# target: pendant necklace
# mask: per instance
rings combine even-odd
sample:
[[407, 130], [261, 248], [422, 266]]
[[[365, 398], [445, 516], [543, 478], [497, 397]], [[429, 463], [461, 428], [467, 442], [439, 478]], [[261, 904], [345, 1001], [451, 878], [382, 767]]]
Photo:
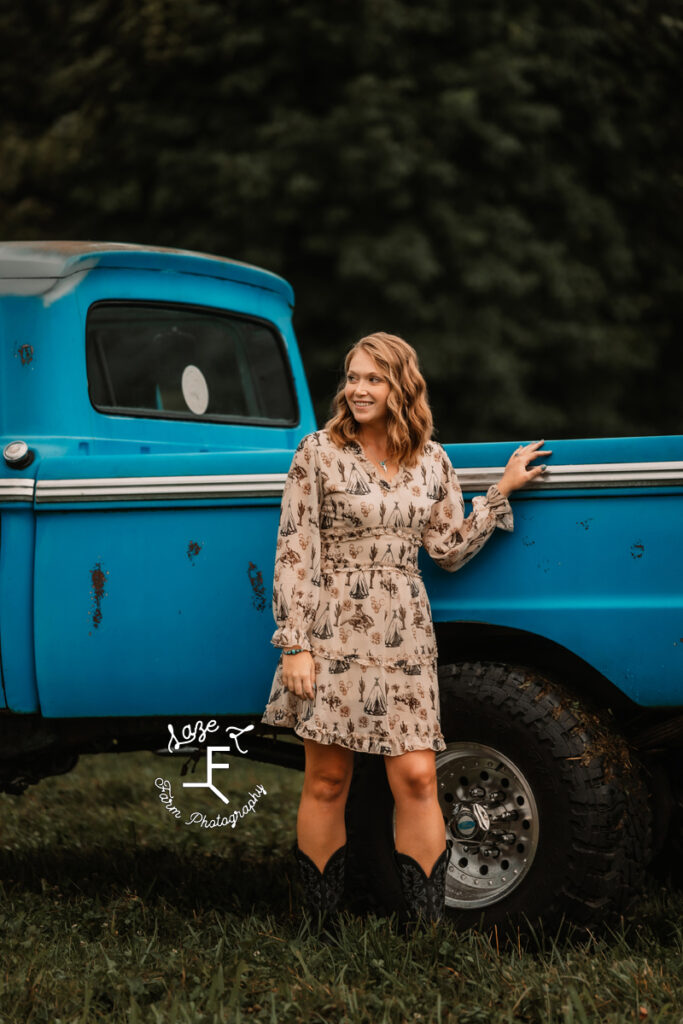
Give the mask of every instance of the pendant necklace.
[[[388, 460], [386, 458], [383, 460], [378, 460], [379, 465], [386, 475], [388, 472], [386, 464]], [[365, 454], [365, 451], [362, 445], [358, 442], [362, 452]]]

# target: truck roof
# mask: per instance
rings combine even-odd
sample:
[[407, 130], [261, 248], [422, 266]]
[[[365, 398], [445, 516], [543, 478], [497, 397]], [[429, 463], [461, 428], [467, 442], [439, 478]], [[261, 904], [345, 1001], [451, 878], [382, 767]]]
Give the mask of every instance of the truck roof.
[[[280, 294], [290, 306], [294, 306], [294, 295], [290, 284], [278, 275], [246, 263], [206, 253], [165, 247], [113, 242], [65, 241], [30, 241], [0, 242], [0, 281], [33, 282], [30, 293], [38, 294], [49, 289], [59, 280], [80, 272], [96, 268], [129, 269], [163, 272], [172, 271], [235, 281], [270, 290]], [[6, 286], [0, 290], [6, 294], [8, 290]]]

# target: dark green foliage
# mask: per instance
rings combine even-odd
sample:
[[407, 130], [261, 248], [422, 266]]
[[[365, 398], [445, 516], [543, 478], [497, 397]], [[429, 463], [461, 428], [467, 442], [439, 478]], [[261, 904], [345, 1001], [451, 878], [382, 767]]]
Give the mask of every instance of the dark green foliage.
[[291, 280], [297, 293], [297, 328], [320, 420], [324, 420], [346, 346], [364, 333], [381, 329], [402, 334], [418, 348], [428, 381], [441, 441], [681, 432], [677, 400], [683, 374], [680, 333], [683, 322], [683, 150], [679, 111], [683, 80], [683, 6], [679, 0], [586, 0], [565, 4], [487, 0], [473, 4], [400, 0], [191, 2], [186, 0], [89, 0], [65, 5], [33, 1], [0, 13], [0, 33], [10, 56], [0, 67], [0, 233], [7, 238], [77, 237], [159, 243], [211, 251], [266, 266]]

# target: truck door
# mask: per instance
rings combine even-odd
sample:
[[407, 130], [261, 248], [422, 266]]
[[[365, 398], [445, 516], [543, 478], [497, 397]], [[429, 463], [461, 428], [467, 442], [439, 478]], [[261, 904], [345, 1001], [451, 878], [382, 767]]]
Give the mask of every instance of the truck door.
[[[35, 637], [38, 688], [42, 713], [47, 716], [190, 715], [253, 713], [265, 704], [278, 654], [269, 642], [274, 627], [271, 606], [272, 572], [282, 487], [299, 434], [297, 403], [282, 335], [270, 319], [243, 311], [255, 305], [254, 289], [243, 289], [236, 313], [178, 300], [178, 280], [158, 300], [102, 300], [88, 305], [83, 386], [89, 397], [94, 436], [73, 446], [71, 453], [42, 459], [36, 488]], [[183, 298], [209, 285], [183, 282]], [[221, 302], [229, 285], [221, 281]]]

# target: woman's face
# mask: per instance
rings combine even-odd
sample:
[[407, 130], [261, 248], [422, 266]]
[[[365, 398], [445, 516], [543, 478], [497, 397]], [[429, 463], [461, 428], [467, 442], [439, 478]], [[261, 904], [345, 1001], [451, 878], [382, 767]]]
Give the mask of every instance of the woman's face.
[[385, 375], [368, 354], [361, 349], [352, 358], [347, 371], [345, 390], [345, 396], [352, 414], [359, 425], [380, 426], [386, 422], [387, 412], [387, 401], [390, 391], [390, 385]]

